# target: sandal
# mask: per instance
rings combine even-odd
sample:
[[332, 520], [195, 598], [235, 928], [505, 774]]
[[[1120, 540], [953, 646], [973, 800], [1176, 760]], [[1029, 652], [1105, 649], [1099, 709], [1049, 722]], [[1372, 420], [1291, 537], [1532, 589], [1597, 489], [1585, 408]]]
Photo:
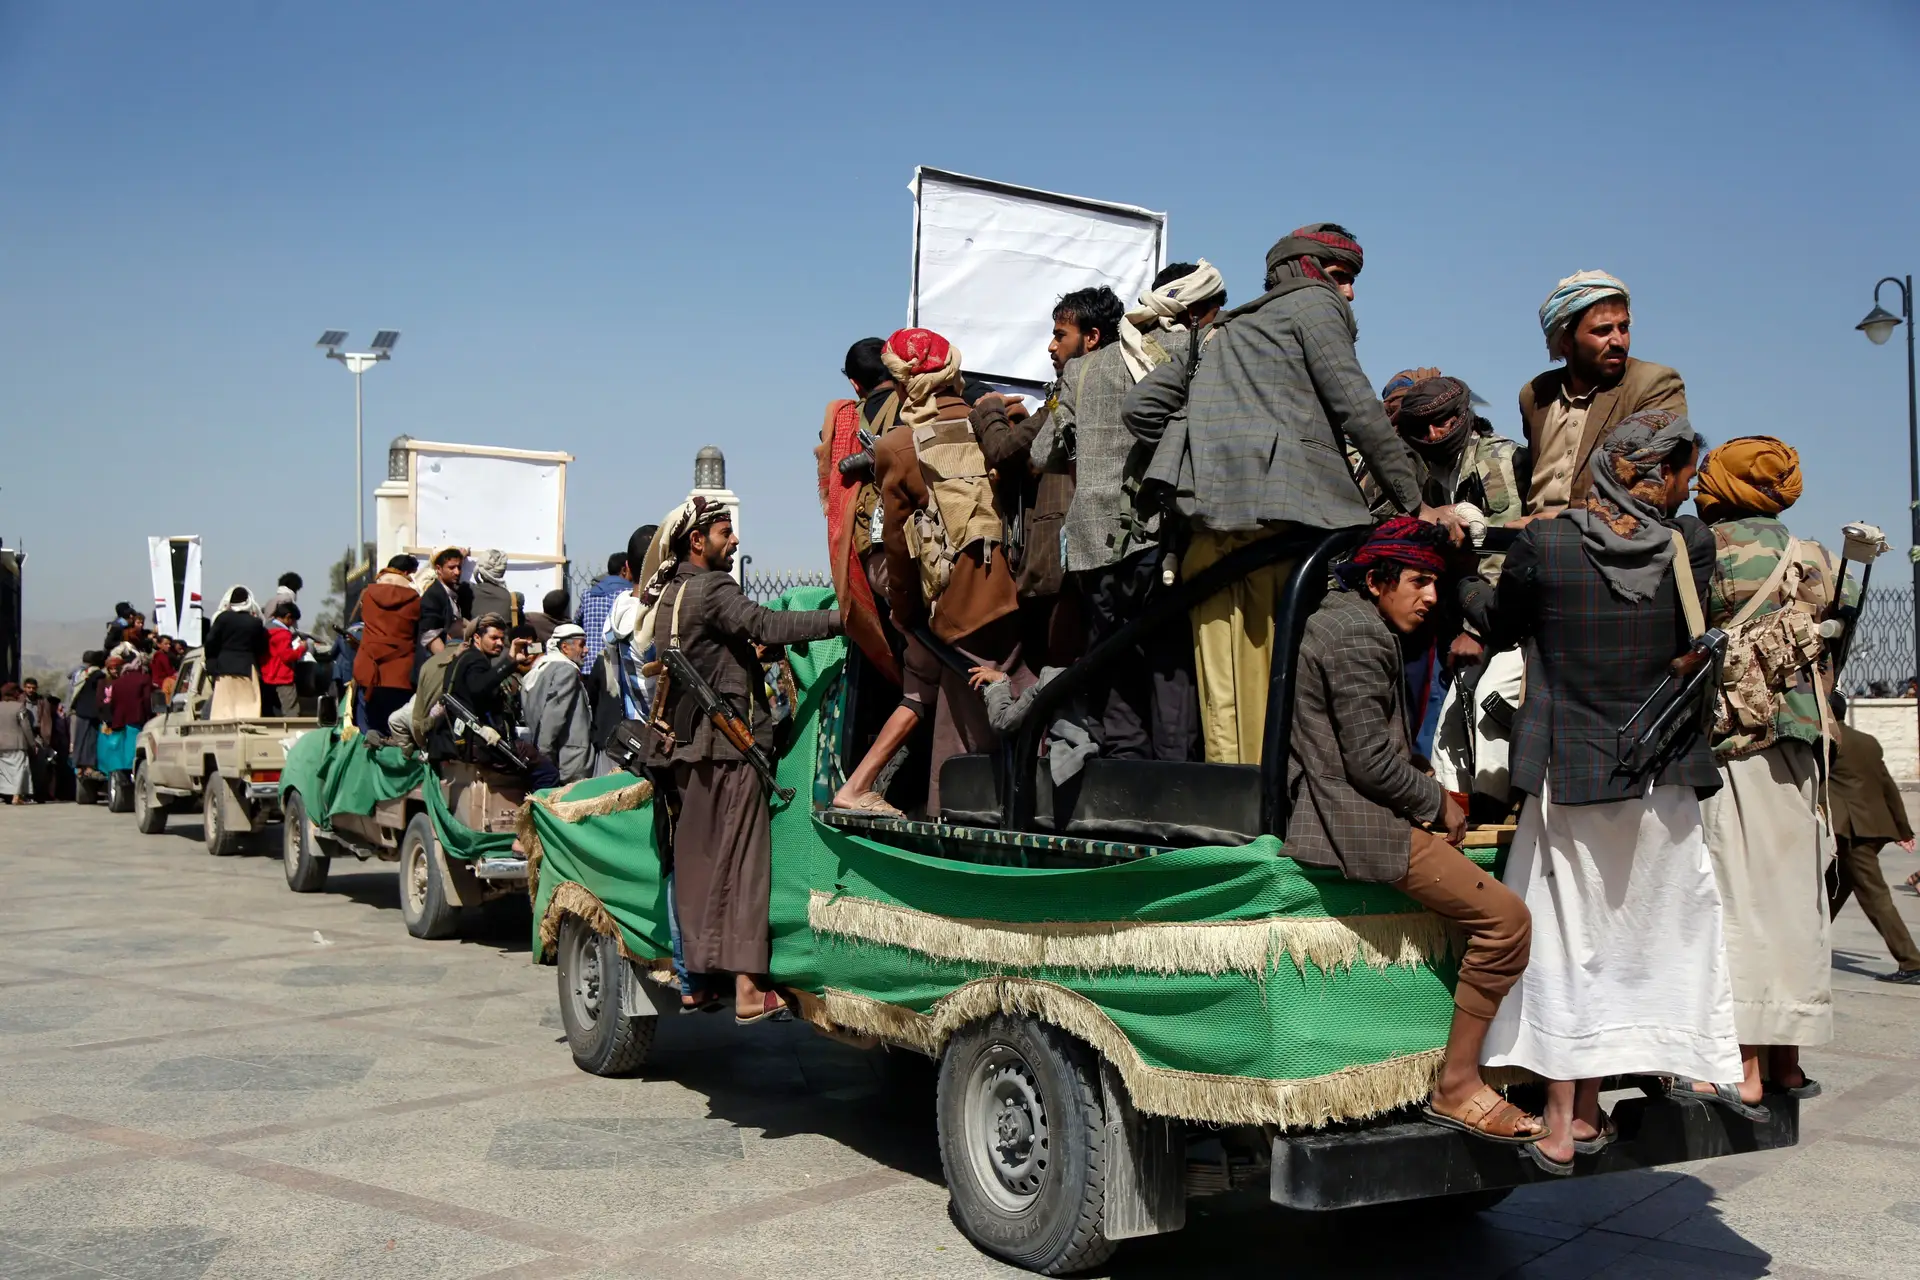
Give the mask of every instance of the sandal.
[[1823, 1090], [1821, 1085], [1816, 1079], [1806, 1076], [1803, 1071], [1801, 1084], [1793, 1086], [1782, 1086], [1783, 1090], [1788, 1096], [1801, 1100], [1807, 1100], [1821, 1096]]
[[1537, 1143], [1532, 1143], [1521, 1148], [1521, 1154], [1531, 1161], [1539, 1170], [1553, 1177], [1568, 1177], [1574, 1173], [1574, 1160], [1562, 1162], [1554, 1160], [1543, 1152]]
[[709, 988], [696, 985], [691, 991], [683, 992], [680, 999], [680, 1013], [684, 1014], [707, 1013], [719, 1010], [726, 1003], [721, 995]]
[[744, 1026], [755, 1025], [759, 1023], [789, 1021], [792, 1016], [778, 991], [770, 990], [765, 992], [762, 1007], [758, 1012], [747, 1016], [742, 1016], [735, 1005], [735, 1025]]
[[876, 792], [869, 791], [862, 793], [847, 804], [835, 804], [831, 807], [840, 810], [896, 818], [905, 818], [904, 812], [890, 803], [882, 796]]
[[[1440, 1112], [1430, 1102], [1422, 1108], [1422, 1116], [1430, 1123], [1488, 1141], [1513, 1146], [1530, 1146], [1549, 1136], [1550, 1130], [1536, 1117], [1513, 1105], [1488, 1086], [1483, 1086], [1457, 1115]], [[1538, 1126], [1538, 1133], [1524, 1134], [1517, 1131], [1527, 1124]]]
[[1619, 1139], [1619, 1132], [1610, 1114], [1602, 1114], [1599, 1130], [1592, 1139], [1575, 1139], [1573, 1146], [1576, 1153], [1582, 1155], [1598, 1155]]
[[1770, 1119], [1770, 1113], [1766, 1106], [1746, 1103], [1740, 1098], [1737, 1086], [1719, 1083], [1710, 1083], [1711, 1092], [1703, 1092], [1694, 1087], [1705, 1082], [1675, 1076], [1667, 1097], [1680, 1102], [1701, 1105], [1720, 1106], [1755, 1122], [1764, 1122]]

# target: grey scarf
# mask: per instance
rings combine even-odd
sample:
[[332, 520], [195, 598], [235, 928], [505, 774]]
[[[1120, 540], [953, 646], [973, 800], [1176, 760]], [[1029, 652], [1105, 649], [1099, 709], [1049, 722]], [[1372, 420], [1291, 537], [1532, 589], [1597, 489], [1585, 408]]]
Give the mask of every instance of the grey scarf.
[[1699, 445], [1699, 438], [1685, 415], [1658, 409], [1636, 413], [1619, 423], [1594, 452], [1588, 464], [1594, 489], [1584, 505], [1567, 515], [1581, 530], [1585, 553], [1616, 595], [1629, 602], [1645, 601], [1656, 592], [1674, 558], [1674, 545], [1661, 499], [1668, 475], [1667, 458], [1683, 440]]

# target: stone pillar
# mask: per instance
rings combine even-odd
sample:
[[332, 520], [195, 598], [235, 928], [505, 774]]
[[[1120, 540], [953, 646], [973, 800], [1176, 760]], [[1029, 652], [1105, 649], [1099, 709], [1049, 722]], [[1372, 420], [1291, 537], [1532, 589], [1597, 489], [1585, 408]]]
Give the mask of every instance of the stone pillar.
[[[732, 509], [735, 533], [742, 537], [742, 553], [747, 551], [742, 530], [740, 503], [738, 496], [726, 486], [725, 458], [718, 446], [708, 445], [699, 450], [695, 460], [692, 495], [723, 504]], [[742, 560], [737, 553], [733, 574], [740, 581], [742, 573]]]
[[394, 556], [403, 552], [415, 539], [409, 500], [410, 491], [409, 474], [411, 454], [407, 448], [410, 437], [403, 435], [393, 440], [388, 451], [387, 477], [374, 491], [376, 526], [374, 574]]

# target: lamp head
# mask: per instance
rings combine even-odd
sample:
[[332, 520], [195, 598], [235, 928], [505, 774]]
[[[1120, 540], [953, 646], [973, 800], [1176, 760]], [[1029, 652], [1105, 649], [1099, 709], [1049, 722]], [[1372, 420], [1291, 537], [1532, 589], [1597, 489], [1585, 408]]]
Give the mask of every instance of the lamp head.
[[1902, 323], [1901, 319], [1876, 304], [1873, 309], [1855, 328], [1861, 331], [1876, 345], [1883, 345], [1888, 342], [1895, 328]]

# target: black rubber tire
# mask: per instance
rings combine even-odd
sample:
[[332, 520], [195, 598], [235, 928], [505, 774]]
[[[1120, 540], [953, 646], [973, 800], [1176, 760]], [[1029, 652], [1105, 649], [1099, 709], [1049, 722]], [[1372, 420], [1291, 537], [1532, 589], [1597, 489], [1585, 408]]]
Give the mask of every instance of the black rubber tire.
[[240, 853], [244, 841], [251, 829], [231, 788], [217, 771], [211, 771], [203, 781], [202, 809], [204, 841], [209, 854], [215, 856], [231, 856]]
[[[964, 1235], [985, 1252], [1041, 1274], [1060, 1275], [1093, 1267], [1110, 1256], [1116, 1246], [1102, 1234], [1105, 1190], [1105, 1124], [1095, 1053], [1057, 1028], [1032, 1018], [998, 1014], [955, 1032], [941, 1058], [936, 1098], [940, 1152], [950, 1196], [950, 1215]], [[969, 1122], [969, 1095], [992, 1059], [1010, 1054], [1020, 1062], [1045, 1124], [1044, 1142], [1032, 1125], [1034, 1160], [1040, 1167], [1030, 1203], [1016, 1209], [996, 1199], [991, 1145], [979, 1139], [984, 1131], [977, 1118]]]
[[317, 852], [318, 842], [313, 835], [302, 798], [296, 791], [288, 791], [283, 798], [282, 862], [287, 884], [290, 890], [297, 893], [312, 893], [324, 888], [330, 866], [330, 858]]
[[133, 783], [131, 771], [116, 771], [108, 777], [107, 806], [110, 812], [119, 813], [131, 813], [133, 809]]
[[[448, 900], [442, 877], [436, 840], [429, 815], [422, 811], [411, 819], [403, 835], [398, 866], [398, 882], [403, 919], [410, 935], [426, 940], [451, 938], [457, 932], [460, 918], [460, 906]], [[425, 869], [424, 876], [419, 875], [414, 868], [423, 862]]]
[[79, 805], [92, 805], [99, 802], [102, 788], [98, 778], [85, 775], [77, 775], [75, 781], [75, 803]]
[[148, 761], [144, 757], [136, 760], [133, 776], [133, 795], [136, 826], [139, 832], [150, 835], [164, 832], [168, 811], [166, 805], [153, 793]]
[[658, 1016], [635, 1016], [625, 1003], [628, 987], [623, 970], [629, 964], [612, 937], [596, 933], [570, 913], [562, 919], [556, 943], [557, 981], [561, 1015], [573, 1059], [580, 1068], [597, 1076], [622, 1076], [640, 1068], [649, 1057], [658, 1023]]

